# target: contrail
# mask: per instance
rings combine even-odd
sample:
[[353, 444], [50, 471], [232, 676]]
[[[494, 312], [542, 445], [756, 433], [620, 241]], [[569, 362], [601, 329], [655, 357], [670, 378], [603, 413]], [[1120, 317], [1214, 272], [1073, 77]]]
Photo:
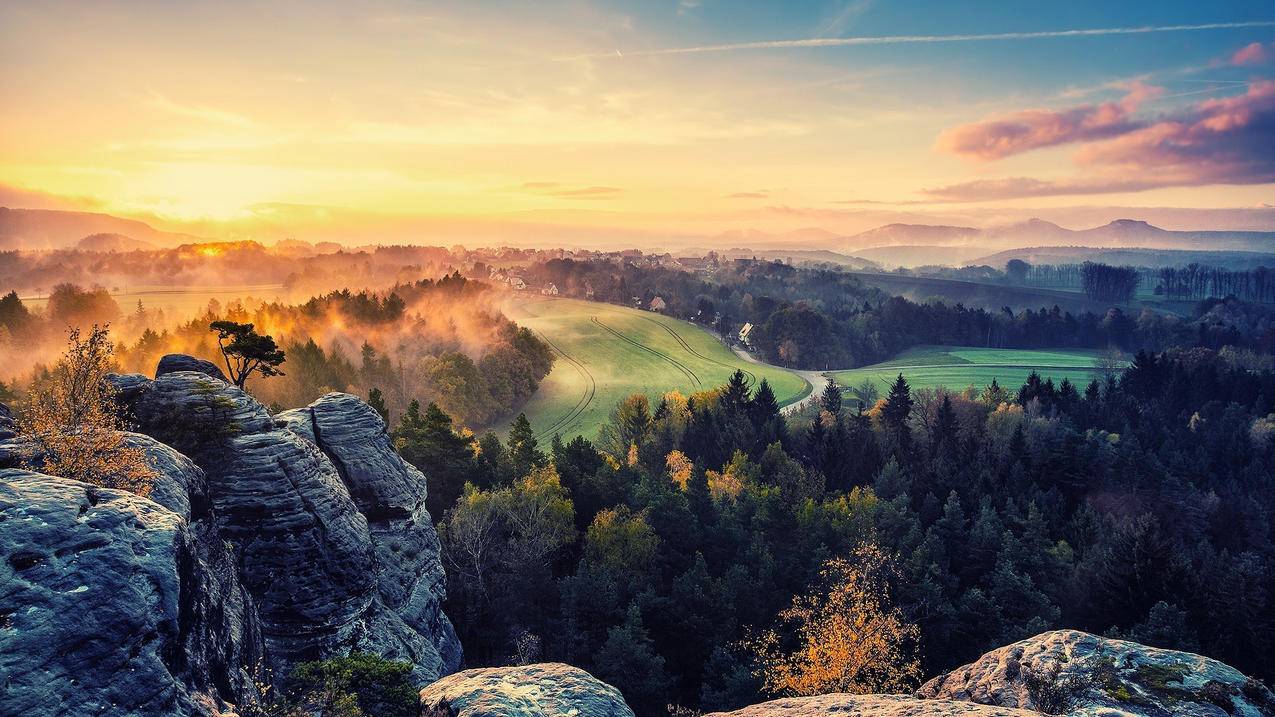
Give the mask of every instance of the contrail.
[[[624, 56], [654, 56], [754, 50], [832, 47], [870, 45], [999, 41], [1125, 35], [1266, 27], [1275, 27], [1275, 20], [1182, 25], [1151, 26], [978, 34], [871, 36], [762, 41], [644, 50], [627, 51]], [[576, 56], [580, 58], [614, 57], [619, 51], [615, 52]]]

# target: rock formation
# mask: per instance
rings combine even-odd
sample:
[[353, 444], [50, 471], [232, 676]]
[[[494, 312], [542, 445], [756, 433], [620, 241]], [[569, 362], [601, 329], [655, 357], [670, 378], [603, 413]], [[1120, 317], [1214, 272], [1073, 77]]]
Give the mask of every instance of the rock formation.
[[1045, 633], [989, 652], [972, 663], [930, 680], [918, 692], [919, 697], [965, 700], [983, 704], [1034, 709], [1051, 714], [1067, 714], [1075, 717], [1109, 714], [1142, 717], [1173, 714], [1189, 717], [1257, 716], [1275, 714], [1275, 695], [1259, 682], [1218, 661], [1190, 653], [1153, 648], [1127, 641], [1107, 639], [1078, 631], [1064, 630]]
[[423, 684], [458, 668], [461, 649], [450, 623], [440, 610], [445, 591], [437, 537], [424, 507], [425, 477], [398, 457], [376, 412], [351, 395], [330, 394], [309, 407], [272, 417], [260, 403], [233, 385], [196, 371], [173, 371], [141, 387], [129, 378], [129, 410], [143, 431], [182, 451], [204, 469], [217, 531], [236, 547], [242, 581], [256, 600], [271, 669], [286, 675], [294, 663], [357, 649], [415, 664], [414, 678]]
[[182, 354], [168, 354], [160, 358], [156, 371], [156, 377], [171, 373], [182, 371], [191, 371], [202, 373], [225, 382], [229, 382], [229, 380], [217, 365], [209, 361]]
[[864, 695], [830, 694], [817, 696], [781, 699], [754, 705], [730, 712], [711, 713], [704, 717], [811, 717], [834, 714], [846, 717], [1040, 717], [1038, 712], [1010, 708], [994, 707], [958, 701], [922, 699], [903, 695]]
[[252, 691], [251, 678], [244, 668], [260, 657], [259, 642], [252, 631], [251, 608], [220, 545], [193, 529], [186, 519], [151, 500], [129, 493], [14, 469], [0, 470], [0, 689], [3, 714], [35, 716], [73, 714], [127, 715], [210, 714], [218, 700], [234, 700]]
[[421, 716], [428, 717], [633, 717], [633, 713], [617, 689], [595, 678], [584, 670], [560, 663], [544, 663], [515, 667], [472, 669], [450, 675], [421, 690]]

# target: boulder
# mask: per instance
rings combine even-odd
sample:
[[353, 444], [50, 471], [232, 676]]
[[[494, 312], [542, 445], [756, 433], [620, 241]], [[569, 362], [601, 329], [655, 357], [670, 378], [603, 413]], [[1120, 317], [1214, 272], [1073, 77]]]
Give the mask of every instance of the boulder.
[[1053, 714], [1066, 714], [1075, 717], [1116, 713], [1131, 717], [1147, 717], [1170, 714], [1191, 717], [1253, 716], [1275, 714], [1275, 696], [1268, 688], [1224, 663], [1195, 654], [1154, 648], [1128, 641], [1108, 639], [1077, 631], [1062, 630], [1045, 633], [989, 652], [972, 663], [930, 680], [917, 692], [921, 697], [963, 700], [990, 705], [1030, 708]]
[[704, 717], [812, 717], [834, 714], [846, 717], [1041, 717], [1039, 712], [1018, 709], [987, 706], [958, 701], [922, 699], [903, 695], [867, 695], [829, 694], [816, 696], [779, 699], [743, 708], [735, 711], [711, 713]]
[[473, 669], [449, 675], [421, 690], [421, 717], [633, 717], [633, 713], [617, 689], [595, 678], [584, 670], [560, 663], [545, 663], [514, 667]]
[[209, 361], [184, 354], [168, 354], [160, 358], [156, 370], [156, 377], [171, 373], [183, 371], [193, 371], [207, 375], [225, 382], [229, 382], [229, 380], [217, 365]]
[[368, 525], [377, 564], [377, 585], [382, 602], [425, 640], [409, 640], [401, 649], [382, 654], [425, 666], [435, 676], [455, 671], [460, 665], [461, 649], [453, 627], [440, 608], [446, 596], [439, 541], [425, 502], [427, 493], [425, 475], [402, 459], [394, 449], [382, 418], [374, 409], [350, 394], [330, 393], [304, 408], [279, 413], [275, 420], [320, 449], [333, 464]]
[[34, 716], [71, 714], [138, 715], [207, 714], [250, 693], [252, 681], [241, 666], [261, 657], [246, 616], [251, 612], [219, 541], [204, 542], [179, 514], [141, 496], [26, 471], [0, 469], [0, 701], [6, 714]]
[[182, 371], [165, 374], [150, 382], [135, 401], [127, 405], [141, 431], [184, 453], [202, 465], [205, 460], [214, 460], [213, 456], [200, 456], [201, 452], [219, 452], [230, 438], [272, 430], [274, 423], [266, 408], [237, 387], [199, 372]]

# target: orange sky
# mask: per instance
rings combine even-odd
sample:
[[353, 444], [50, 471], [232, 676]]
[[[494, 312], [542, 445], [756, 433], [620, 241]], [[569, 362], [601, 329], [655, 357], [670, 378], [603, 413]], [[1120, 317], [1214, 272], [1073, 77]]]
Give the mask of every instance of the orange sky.
[[[724, 27], [693, 15], [709, 5], [672, 3], [660, 13], [607, 3], [565, 2], [536, 7], [382, 1], [367, 3], [9, 3], [0, 10], [0, 183], [32, 204], [83, 207], [218, 234], [343, 228], [471, 221], [521, 221], [701, 234], [749, 228], [772, 230], [812, 225], [843, 232], [915, 216], [988, 223], [1051, 211], [1065, 222], [1071, 207], [1255, 208], [1275, 201], [1270, 182], [1200, 183], [1103, 193], [949, 202], [934, 189], [1010, 177], [1066, 183], [1085, 170], [1072, 143], [987, 159], [947, 150], [939, 140], [946, 130], [1025, 110], [1119, 103], [1137, 80], [1158, 88], [1136, 111], [1145, 114], [1189, 111], [1193, 102], [1235, 94], [1270, 72], [1263, 67], [1230, 68], [1227, 53], [1272, 36], [1270, 27], [1204, 32], [1217, 47], [1158, 53], [1155, 67], [1078, 67], [1070, 77], [1061, 59], [1030, 70], [1041, 46], [1065, 59], [1069, 40], [1000, 43], [990, 52], [977, 42], [921, 49], [905, 44], [866, 48], [730, 50], [658, 55], [643, 51], [764, 38], [767, 25]], [[783, 18], [783, 36], [911, 33], [905, 18], [885, 17], [880, 7], [860, 1]], [[1113, 45], [1148, 40], [1113, 37], [1083, 41]]]

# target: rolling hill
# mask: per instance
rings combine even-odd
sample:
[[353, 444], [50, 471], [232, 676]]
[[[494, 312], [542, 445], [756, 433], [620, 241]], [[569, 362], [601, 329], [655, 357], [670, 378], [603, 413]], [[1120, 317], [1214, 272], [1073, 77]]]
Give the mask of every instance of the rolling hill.
[[767, 378], [782, 405], [801, 399], [813, 389], [804, 379], [784, 369], [746, 362], [698, 326], [658, 314], [607, 304], [571, 299], [556, 299], [520, 293], [504, 303], [505, 314], [549, 342], [557, 356], [555, 366], [523, 409], [538, 436], [546, 440], [556, 432], [568, 438], [578, 434], [592, 439], [619, 401], [634, 393], [646, 393], [655, 405], [663, 393], [676, 389], [686, 395], [723, 385], [736, 368], [743, 370], [752, 384]]

